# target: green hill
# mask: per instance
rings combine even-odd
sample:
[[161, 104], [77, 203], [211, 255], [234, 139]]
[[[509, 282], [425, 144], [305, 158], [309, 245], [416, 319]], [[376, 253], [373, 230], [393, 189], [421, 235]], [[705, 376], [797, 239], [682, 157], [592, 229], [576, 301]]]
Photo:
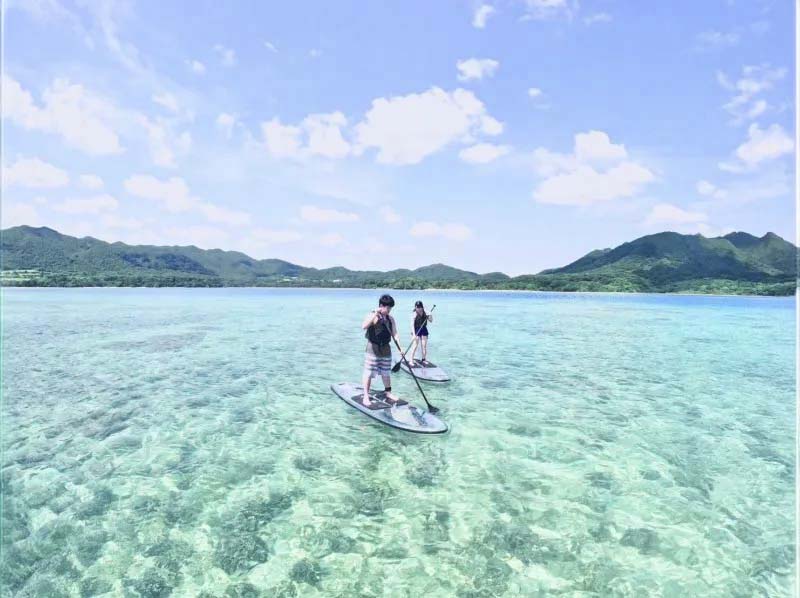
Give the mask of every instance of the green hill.
[[797, 252], [795, 246], [772, 233], [760, 237], [738, 232], [715, 238], [667, 232], [645, 236], [612, 249], [595, 250], [565, 267], [512, 278], [498, 271], [482, 275], [437, 263], [413, 270], [401, 269], [386, 272], [354, 271], [341, 267], [322, 269], [308, 268], [276, 259], [256, 260], [240, 252], [202, 249], [192, 246], [133, 246], [122, 243], [109, 243], [89, 237], [78, 239], [44, 227], [20, 226], [0, 231], [0, 261], [2, 265], [2, 283], [7, 286], [292, 286], [491, 289], [525, 289], [529, 290], [731, 293], [793, 295], [796, 286]]

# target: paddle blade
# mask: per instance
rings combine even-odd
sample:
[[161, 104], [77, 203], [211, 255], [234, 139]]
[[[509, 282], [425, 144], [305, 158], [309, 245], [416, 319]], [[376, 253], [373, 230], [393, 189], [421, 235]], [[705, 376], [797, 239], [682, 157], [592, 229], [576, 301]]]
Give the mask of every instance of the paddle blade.
[[400, 369], [401, 365], [401, 361], [398, 361], [392, 368], [391, 370], [393, 373], [397, 373]]
[[440, 412], [440, 409], [434, 406], [430, 405], [428, 410], [430, 413], [435, 415], [436, 414]]

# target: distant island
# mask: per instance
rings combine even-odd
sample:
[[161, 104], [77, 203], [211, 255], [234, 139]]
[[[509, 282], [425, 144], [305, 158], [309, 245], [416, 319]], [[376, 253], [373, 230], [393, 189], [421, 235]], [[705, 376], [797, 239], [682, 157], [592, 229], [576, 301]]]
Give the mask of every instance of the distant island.
[[644, 236], [611, 249], [596, 250], [568, 265], [534, 274], [511, 277], [499, 272], [480, 274], [438, 264], [412, 270], [372, 271], [355, 271], [340, 267], [322, 269], [308, 268], [277, 259], [256, 260], [240, 252], [202, 249], [192, 246], [133, 246], [118, 242], [110, 243], [90, 237], [75, 238], [46, 227], [18, 226], [0, 231], [0, 282], [1, 286], [68, 287], [99, 286], [197, 287], [250, 286], [277, 287], [344, 287], [405, 289], [522, 290], [573, 292], [626, 292], [785, 295], [794, 295], [797, 283], [797, 247], [771, 232], [758, 237], [740, 231], [716, 238], [667, 232]]

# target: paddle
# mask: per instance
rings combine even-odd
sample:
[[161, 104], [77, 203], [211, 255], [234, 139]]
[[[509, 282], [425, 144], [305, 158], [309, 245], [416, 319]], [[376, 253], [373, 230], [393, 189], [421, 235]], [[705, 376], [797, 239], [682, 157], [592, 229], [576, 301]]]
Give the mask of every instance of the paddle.
[[431, 414], [435, 414], [439, 412], [439, 409], [430, 404], [416, 376], [413, 372], [413, 369], [406, 359], [397, 339], [394, 336], [392, 337], [397, 348], [401, 353], [402, 360], [406, 361], [409, 371], [414, 379], [419, 390], [428, 408], [428, 410]]
[[[411, 342], [406, 350], [407, 353], [415, 341], [419, 332], [427, 323], [428, 317], [435, 309], [436, 305], [434, 304], [429, 313], [427, 314], [425, 319], [421, 326], [417, 329], [415, 333], [414, 338]], [[398, 372], [401, 366], [402, 360], [399, 360], [393, 367], [391, 371], [394, 373]]]

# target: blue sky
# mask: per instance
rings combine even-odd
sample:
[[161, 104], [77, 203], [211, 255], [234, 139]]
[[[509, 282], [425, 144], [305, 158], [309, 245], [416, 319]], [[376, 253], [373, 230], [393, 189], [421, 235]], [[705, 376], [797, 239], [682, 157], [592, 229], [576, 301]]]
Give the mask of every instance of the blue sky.
[[529, 273], [565, 264], [594, 249], [616, 245], [648, 233], [669, 230], [713, 236], [736, 230], [794, 238], [794, 3], [754, 0], [650, 2], [543, 0], [480, 2], [172, 2], [4, 1], [3, 128], [3, 225], [46, 225], [68, 234], [125, 242], [240, 250], [259, 258], [276, 257], [309, 266], [385, 269], [443, 263], [479, 272]]

